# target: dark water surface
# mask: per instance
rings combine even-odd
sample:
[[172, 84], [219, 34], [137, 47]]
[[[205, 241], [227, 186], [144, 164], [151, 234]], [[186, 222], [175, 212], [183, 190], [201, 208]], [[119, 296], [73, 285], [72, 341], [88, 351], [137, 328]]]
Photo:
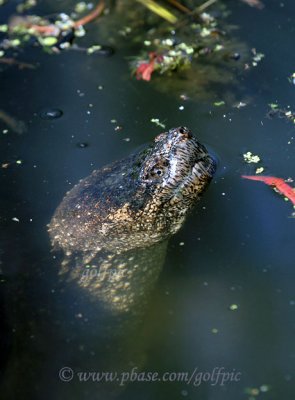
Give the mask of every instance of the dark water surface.
[[[1, 301], [1, 374], [3, 378], [0, 399], [187, 399], [214, 400], [260, 399], [291, 400], [295, 395], [295, 229], [292, 205], [263, 184], [240, 179], [242, 174], [254, 175], [256, 167], [243, 161], [243, 153], [250, 151], [260, 156], [266, 175], [294, 178], [294, 124], [281, 118], [266, 118], [269, 103], [278, 102], [282, 107], [293, 106], [295, 87], [286, 79], [294, 72], [295, 58], [294, 50], [295, 6], [293, 1], [265, 0], [266, 6], [261, 12], [236, 1], [229, 1], [230, 22], [240, 27], [234, 34], [247, 46], [265, 54], [265, 59], [249, 72], [237, 74], [236, 90], [231, 89], [231, 98], [250, 103], [239, 110], [226, 101], [225, 106], [214, 107], [213, 103], [229, 92], [228, 87], [211, 88], [207, 99], [196, 98], [183, 102], [176, 93], [159, 91], [155, 85], [131, 79], [126, 58], [128, 50], [121, 46], [112, 57], [106, 58], [71, 51], [51, 56], [38, 49], [25, 49], [21, 58], [29, 62], [39, 61], [40, 66], [35, 71], [0, 65], [0, 109], [27, 124], [27, 131], [21, 134], [11, 131], [3, 135], [6, 125], [1, 121], [1, 164], [9, 163], [9, 167], [1, 169]], [[103, 337], [103, 323], [118, 330], [118, 322], [99, 320], [100, 309], [58, 278], [60, 259], [51, 253], [46, 226], [65, 192], [94, 169], [128, 154], [138, 146], [152, 139], [161, 130], [149, 121], [157, 117], [169, 127], [186, 125], [217, 154], [220, 161], [217, 174], [206, 193], [179, 233], [170, 240], [165, 264], [141, 323], [136, 327], [129, 326], [123, 335]], [[77, 377], [65, 383], [59, 377], [59, 371], [65, 366], [77, 371], [115, 371], [120, 368], [159, 372], [187, 372], [190, 376], [197, 367], [192, 382], [130, 382], [122, 386], [80, 381]], [[239, 379], [221, 385], [221, 380], [204, 382], [214, 371], [230, 372]], [[38, 113], [47, 108], [61, 109], [64, 116], [55, 120], [42, 120]], [[46, 2], [33, 11], [45, 14], [62, 10], [61, 2]], [[0, 8], [0, 24], [14, 11], [15, 1]], [[96, 41], [96, 29], [92, 26], [89, 36]], [[115, 125], [121, 125], [123, 129], [115, 132]]]

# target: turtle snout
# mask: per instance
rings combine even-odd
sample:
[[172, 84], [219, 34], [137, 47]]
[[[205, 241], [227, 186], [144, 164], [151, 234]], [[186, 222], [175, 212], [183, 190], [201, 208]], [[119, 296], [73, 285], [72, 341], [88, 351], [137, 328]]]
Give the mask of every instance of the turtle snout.
[[193, 137], [192, 132], [187, 128], [182, 126], [178, 128], [177, 129], [177, 133], [181, 135], [181, 137], [187, 139], [191, 139]]

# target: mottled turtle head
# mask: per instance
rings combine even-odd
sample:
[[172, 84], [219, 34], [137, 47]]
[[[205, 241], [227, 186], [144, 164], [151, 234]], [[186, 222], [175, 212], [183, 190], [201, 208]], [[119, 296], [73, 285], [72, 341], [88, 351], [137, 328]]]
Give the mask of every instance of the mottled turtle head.
[[196, 199], [201, 193], [212, 177], [215, 171], [215, 163], [205, 147], [194, 137], [189, 129], [184, 127], [170, 129], [170, 130], [157, 136], [154, 143], [142, 164], [139, 176], [139, 180], [153, 193], [154, 198], [156, 197], [164, 204], [168, 201], [175, 203], [181, 201], [184, 208], [193, 204]]
[[78, 183], [73, 189], [68, 192], [57, 209], [49, 225], [49, 230], [53, 245], [57, 245], [66, 251], [79, 250], [95, 252], [104, 249], [111, 251], [122, 252], [133, 248], [148, 246], [167, 238], [180, 228], [188, 211], [210, 181], [215, 170], [215, 163], [203, 145], [198, 142], [188, 128], [180, 127], [158, 135], [152, 145], [121, 160], [95, 171], [89, 176]]

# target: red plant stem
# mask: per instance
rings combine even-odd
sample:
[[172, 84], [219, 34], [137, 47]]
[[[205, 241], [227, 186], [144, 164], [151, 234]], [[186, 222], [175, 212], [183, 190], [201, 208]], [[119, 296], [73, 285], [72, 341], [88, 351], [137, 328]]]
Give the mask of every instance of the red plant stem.
[[268, 185], [273, 186], [282, 194], [286, 197], [295, 205], [295, 190], [285, 182], [282, 178], [278, 178], [269, 176], [247, 176], [243, 175], [242, 178], [259, 181], [261, 181], [267, 184]]
[[103, 11], [105, 7], [105, 2], [102, 0], [95, 8], [92, 12], [87, 15], [74, 23], [74, 27], [76, 28], [84, 25], [92, 21], [98, 17]]
[[39, 33], [48, 34], [54, 33], [56, 30], [56, 26], [52, 25], [43, 25], [45, 26], [39, 25], [28, 25], [28, 28], [33, 30]]
[[[86, 24], [92, 21], [100, 15], [103, 11], [105, 7], [105, 3], [104, 0], [103, 0], [99, 2], [99, 3], [92, 12], [75, 22], [74, 23], [74, 28], [77, 28]], [[33, 24], [35, 25], [28, 25], [28, 28], [33, 30], [37, 32], [37, 33], [50, 35], [51, 33], [55, 36], [57, 28], [55, 25], [39, 25]]]

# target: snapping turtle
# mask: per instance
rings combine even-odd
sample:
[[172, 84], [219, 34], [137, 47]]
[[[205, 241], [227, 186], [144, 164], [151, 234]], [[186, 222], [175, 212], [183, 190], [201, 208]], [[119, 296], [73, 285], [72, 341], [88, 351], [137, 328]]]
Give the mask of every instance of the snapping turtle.
[[61, 248], [65, 254], [62, 270], [97, 298], [101, 299], [112, 310], [126, 311], [143, 297], [158, 275], [165, 256], [166, 239], [179, 230], [189, 210], [210, 181], [215, 170], [215, 163], [204, 146], [197, 141], [188, 128], [178, 127], [156, 136], [153, 144], [132, 154], [126, 158], [94, 171], [68, 192], [56, 210], [49, 225], [49, 229], [52, 245]]

